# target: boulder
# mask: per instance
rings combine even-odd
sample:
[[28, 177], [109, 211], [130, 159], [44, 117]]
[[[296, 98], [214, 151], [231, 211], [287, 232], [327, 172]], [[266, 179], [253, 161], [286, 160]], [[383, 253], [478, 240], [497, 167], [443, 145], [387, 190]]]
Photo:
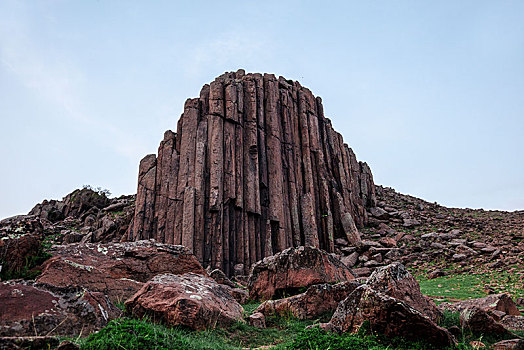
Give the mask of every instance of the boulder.
[[524, 340], [522, 339], [513, 339], [509, 340], [504, 340], [493, 344], [491, 349], [496, 350], [524, 350]]
[[362, 325], [367, 321], [372, 332], [379, 333], [391, 338], [396, 337], [402, 337], [408, 340], [421, 340], [440, 347], [452, 346], [456, 344], [454, 337], [445, 329], [436, 325], [433, 321], [402, 301], [372, 289], [369, 285], [362, 285], [357, 288], [345, 299], [339, 305], [329, 323], [340, 332], [349, 332], [354, 333], [358, 332]]
[[496, 335], [502, 336], [505, 335], [510, 335], [511, 333], [507, 330], [500, 323], [496, 322], [494, 318], [488, 314], [488, 312], [480, 308], [475, 306], [471, 306], [461, 311], [460, 316], [460, 322], [462, 327], [470, 330], [473, 334]]
[[263, 314], [259, 312], [255, 312], [248, 317], [248, 322], [251, 326], [262, 329], [266, 328], [265, 318], [264, 314]]
[[242, 320], [243, 310], [242, 306], [230, 295], [228, 287], [219, 284], [212, 279], [195, 273], [187, 273], [182, 275], [164, 274], [155, 276], [147, 283], [133, 296], [125, 302], [126, 310], [136, 317], [141, 318], [149, 315], [153, 321], [163, 323], [169, 326], [185, 326], [195, 330], [228, 326], [235, 322]]
[[62, 246], [55, 246], [51, 252], [55, 256], [43, 264], [43, 271], [37, 282], [62, 287], [72, 285], [80, 286], [90, 290], [104, 293], [114, 302], [122, 301], [128, 298], [138, 291], [144, 283], [156, 275], [164, 273], [182, 274], [188, 272], [192, 272], [205, 275], [205, 271], [197, 260], [185, 247], [158, 243], [151, 240], [130, 242], [99, 244], [73, 244]]
[[217, 283], [226, 285], [232, 288], [235, 288], [236, 286], [225, 274], [222, 270], [218, 269], [215, 269], [209, 273], [209, 277], [210, 277], [216, 281]]
[[249, 294], [247, 290], [242, 288], [230, 288], [230, 293], [237, 302], [243, 305], [244, 304], [246, 304], [249, 300]]
[[520, 316], [520, 312], [511, 297], [511, 296], [505, 293], [495, 294], [489, 295], [485, 297], [476, 299], [470, 299], [453, 303], [454, 304], [444, 303], [439, 306], [442, 309], [444, 309], [461, 312], [462, 311], [469, 307], [477, 307], [483, 310], [490, 312], [496, 311], [500, 311], [507, 315]]
[[348, 295], [360, 285], [357, 281], [353, 281], [339, 283], [334, 285], [328, 284], [320, 284], [311, 286], [304, 293], [282, 299], [265, 301], [255, 310], [267, 316], [276, 314], [282, 316], [291, 314], [298, 319], [314, 319], [328, 312], [333, 312], [337, 307], [340, 301], [344, 300]]
[[389, 265], [382, 267], [376, 269], [369, 278], [367, 283], [371, 288], [395, 298], [401, 300], [431, 319], [432, 321], [437, 322], [441, 319], [442, 313], [438, 308], [433, 301], [426, 297], [421, 293], [419, 284], [403, 264], [396, 262]]
[[302, 288], [306, 288], [314, 284], [327, 283], [335, 283], [353, 280], [355, 277], [349, 268], [333, 255], [321, 250], [317, 248], [301, 246], [297, 248], [289, 248], [275, 255], [265, 258], [254, 265], [249, 278], [248, 287], [250, 294], [250, 298], [254, 300], [261, 299], [266, 299], [279, 298], [286, 295], [291, 295], [298, 294]]
[[29, 282], [5, 282], [0, 284], [0, 336], [7, 337], [33, 336], [37, 335], [44, 336], [75, 336], [81, 334], [88, 334], [104, 327], [110, 320], [119, 316], [120, 312], [103, 293], [92, 292], [75, 287], [57, 287]]

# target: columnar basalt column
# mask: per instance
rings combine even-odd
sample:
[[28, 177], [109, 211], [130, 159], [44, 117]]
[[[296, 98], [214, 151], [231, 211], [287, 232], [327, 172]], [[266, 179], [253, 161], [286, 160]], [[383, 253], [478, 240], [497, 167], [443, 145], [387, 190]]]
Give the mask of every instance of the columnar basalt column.
[[372, 173], [368, 165], [357, 161], [355, 154], [344, 142], [341, 135], [332, 128], [331, 121], [325, 117], [321, 99], [297, 82], [269, 74], [247, 74], [242, 70], [224, 74], [202, 88], [199, 98], [188, 99], [177, 127], [177, 133], [167, 130], [158, 150], [158, 157], [147, 155], [140, 164], [135, 217], [126, 237], [130, 240], [153, 238], [161, 242], [184, 245], [192, 251], [201, 263], [232, 273], [234, 264], [243, 264], [246, 272], [253, 263], [265, 257], [292, 246], [307, 245], [333, 251], [335, 238], [344, 237], [355, 245], [360, 239], [358, 228], [367, 223], [366, 208], [376, 206]]

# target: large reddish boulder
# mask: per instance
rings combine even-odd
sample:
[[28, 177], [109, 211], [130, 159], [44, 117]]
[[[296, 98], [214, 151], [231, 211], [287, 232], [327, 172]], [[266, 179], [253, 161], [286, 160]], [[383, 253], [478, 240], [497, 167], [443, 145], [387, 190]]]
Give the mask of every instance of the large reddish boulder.
[[131, 242], [99, 244], [73, 244], [62, 246], [55, 246], [52, 251], [54, 257], [43, 264], [42, 275], [38, 278], [38, 282], [58, 286], [65, 286], [74, 285], [83, 287], [92, 291], [97, 291], [106, 294], [113, 302], [127, 299], [140, 289], [144, 283], [156, 275], [165, 273], [182, 274], [188, 272], [192, 272], [205, 275], [205, 271], [193, 255], [184, 247], [158, 243], [150, 240]]
[[257, 308], [255, 312], [259, 312], [265, 315], [287, 315], [291, 314], [298, 319], [314, 319], [328, 312], [333, 312], [337, 307], [340, 301], [344, 300], [348, 295], [360, 285], [357, 281], [353, 281], [339, 283], [334, 285], [328, 284], [319, 284], [310, 286], [305, 293], [282, 299], [265, 301]]
[[350, 269], [332, 254], [330, 254], [317, 248], [301, 246], [297, 248], [289, 248], [275, 255], [265, 258], [254, 265], [250, 274], [248, 286], [250, 293], [250, 298], [254, 300], [259, 299], [269, 299], [298, 294], [300, 290], [315, 284], [328, 283], [335, 283], [353, 280], [355, 278]]
[[486, 311], [480, 308], [475, 306], [471, 306], [461, 311], [460, 316], [460, 322], [462, 327], [468, 329], [475, 334], [487, 334], [503, 336], [504, 335], [511, 335], [511, 333], [501, 324], [495, 321], [495, 319]]
[[20, 215], [0, 221], [0, 267], [0, 271], [3, 276], [8, 277], [15, 276], [28, 269], [33, 267], [32, 262], [36, 259], [40, 252], [43, 238], [43, 227], [39, 219], [33, 216]]
[[43, 284], [24, 282], [17, 283], [11, 282], [0, 283], [0, 336], [4, 337], [41, 335], [48, 336], [73, 336], [81, 334], [88, 334], [105, 326], [109, 320], [118, 317], [120, 313], [106, 296], [101, 293], [92, 292], [78, 288], [70, 287], [59, 288]]
[[440, 347], [452, 346], [456, 344], [454, 337], [445, 329], [436, 325], [432, 320], [402, 301], [379, 292], [367, 285], [363, 285], [359, 287], [340, 303], [329, 323], [332, 327], [341, 332], [349, 332], [354, 333], [359, 331], [364, 322], [369, 322], [369, 326], [372, 332], [376, 332], [389, 337], [402, 337], [409, 340], [421, 340]]
[[499, 311], [507, 315], [520, 316], [521, 314], [511, 296], [505, 293], [495, 294], [489, 295], [485, 297], [476, 299], [470, 299], [453, 303], [454, 304], [444, 303], [438, 306], [443, 309], [461, 312], [467, 308], [472, 307], [477, 307], [483, 310], [490, 312]]
[[405, 302], [412, 307], [428, 317], [435, 322], [438, 322], [443, 315], [434, 302], [422, 294], [418, 283], [411, 273], [407, 270], [403, 264], [396, 262], [389, 265], [379, 268], [372, 273], [367, 282], [370, 287], [378, 291]]
[[151, 317], [153, 321], [160, 322], [172, 326], [185, 326], [195, 330], [227, 326], [242, 320], [243, 308], [230, 294], [229, 287], [219, 284], [211, 278], [192, 273], [181, 275], [165, 274], [156, 276], [146, 284], [132, 297], [125, 302], [126, 308], [133, 315], [140, 318], [146, 316]]

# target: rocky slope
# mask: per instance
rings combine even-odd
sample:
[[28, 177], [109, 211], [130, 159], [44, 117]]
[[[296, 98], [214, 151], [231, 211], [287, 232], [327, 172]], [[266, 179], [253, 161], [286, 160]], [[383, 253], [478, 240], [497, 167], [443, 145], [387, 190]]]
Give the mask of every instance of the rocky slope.
[[516, 277], [524, 281], [524, 211], [505, 212], [454, 208], [448, 208], [435, 203], [430, 203], [416, 197], [400, 194], [391, 188], [376, 186], [377, 207], [370, 208], [368, 213], [369, 219], [368, 224], [362, 231], [363, 244], [354, 247], [343, 240], [337, 240], [336, 250], [348, 266], [356, 268], [356, 272], [364, 276], [370, 274], [375, 268], [400, 260], [413, 271], [425, 273], [431, 278], [445, 274], [445, 270], [451, 270], [455, 273], [470, 272], [481, 272], [489, 270], [498, 269], [514, 273]]

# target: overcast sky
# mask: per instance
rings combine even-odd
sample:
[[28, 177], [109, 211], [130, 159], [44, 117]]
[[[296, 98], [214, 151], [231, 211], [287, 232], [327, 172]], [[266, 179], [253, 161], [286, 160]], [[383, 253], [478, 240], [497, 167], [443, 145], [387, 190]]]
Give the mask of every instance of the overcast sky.
[[115, 195], [135, 193], [139, 160], [148, 153], [155, 153], [166, 128], [174, 130], [186, 98], [198, 96], [201, 86], [224, 72], [243, 68], [249, 72], [268, 72], [301, 82], [324, 100], [325, 113], [360, 159], [369, 162], [377, 183], [447, 206], [513, 210], [524, 208], [524, 1], [200, 1], [0, 1], [0, 218], [25, 213], [44, 199], [59, 199], [85, 184], [107, 188]]

